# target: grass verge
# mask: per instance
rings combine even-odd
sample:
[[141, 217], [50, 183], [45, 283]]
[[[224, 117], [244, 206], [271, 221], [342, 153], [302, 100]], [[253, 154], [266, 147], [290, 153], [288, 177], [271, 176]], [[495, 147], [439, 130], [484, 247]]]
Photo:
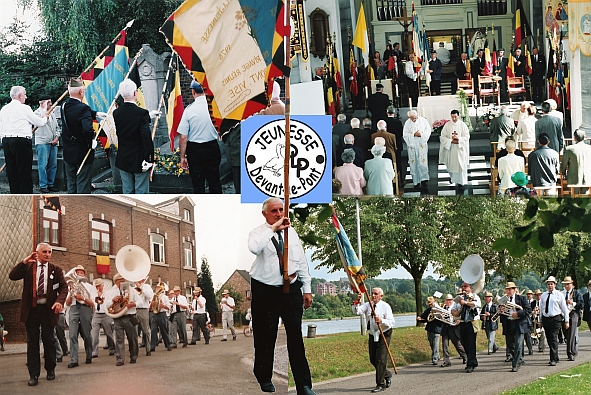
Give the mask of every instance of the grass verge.
[[545, 377], [531, 383], [504, 392], [500, 395], [561, 395], [565, 394], [574, 395], [588, 395], [591, 390], [591, 363], [585, 363], [571, 369]]

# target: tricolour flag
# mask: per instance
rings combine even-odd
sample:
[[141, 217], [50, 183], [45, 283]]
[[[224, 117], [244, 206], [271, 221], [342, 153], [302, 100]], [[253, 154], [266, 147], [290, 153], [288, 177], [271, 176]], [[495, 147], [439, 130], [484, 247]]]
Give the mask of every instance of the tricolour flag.
[[220, 2], [219, 0], [187, 0], [169, 17], [160, 30], [165, 36], [168, 43], [179, 56], [183, 64], [206, 89], [207, 98], [211, 105], [211, 115], [215, 128], [224, 130], [251, 115], [267, 107], [267, 92], [264, 84], [281, 75], [289, 75], [289, 67], [285, 65], [285, 53], [283, 39], [290, 26], [285, 26], [283, 0], [245, 0]]
[[61, 214], [62, 208], [60, 201], [59, 195], [42, 195], [45, 205], [45, 207], [50, 209], [51, 210], [56, 211]]
[[178, 128], [184, 109], [180, 85], [180, 80], [179, 69], [174, 72], [170, 72], [168, 85], [170, 88], [166, 117], [170, 141], [170, 146], [171, 152], [174, 152], [174, 144], [175, 138], [178, 134]]
[[110, 270], [110, 257], [107, 255], [96, 255], [97, 273], [100, 274], [108, 274]]
[[526, 43], [525, 48], [526, 67], [526, 71], [528, 75], [531, 75], [532, 73], [532, 65], [531, 56]]
[[515, 42], [516, 48], [520, 48], [526, 37], [531, 37], [532, 33], [531, 28], [528, 22], [521, 0], [518, 0], [515, 13]]
[[364, 11], [363, 4], [361, 4], [354, 35], [352, 43], [361, 50], [364, 63], [365, 66], [369, 66], [369, 39], [367, 30], [367, 26]]
[[484, 54], [485, 65], [484, 70], [485, 75], [491, 75], [492, 73], [492, 60], [489, 46], [488, 39], [485, 43]]
[[513, 56], [513, 48], [511, 48], [511, 50], [509, 53], [508, 61], [508, 65], [506, 69], [506, 73], [507, 77], [514, 77], [514, 67], [515, 59]]
[[333, 224], [339, 253], [344, 268], [349, 278], [352, 290], [357, 293], [365, 293], [365, 288], [364, 281], [366, 278], [365, 272], [348, 238], [346, 233], [336, 215], [334, 212], [331, 218], [331, 223]]
[[357, 90], [359, 89], [357, 79], [357, 68], [354, 63], [355, 63], [354, 55], [353, 51], [353, 47], [351, 44], [350, 49], [350, 71], [352, 79], [351, 78], [350, 85], [350, 89], [352, 96], [357, 96], [359, 91]]

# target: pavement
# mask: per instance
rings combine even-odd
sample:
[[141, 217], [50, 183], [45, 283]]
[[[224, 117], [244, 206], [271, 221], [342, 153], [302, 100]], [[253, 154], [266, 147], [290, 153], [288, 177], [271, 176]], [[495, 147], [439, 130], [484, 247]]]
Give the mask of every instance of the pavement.
[[[115, 366], [115, 356], [108, 356], [108, 351], [101, 348], [107, 343], [103, 334], [100, 340], [99, 357], [92, 359], [92, 364], [86, 366], [82, 339], [79, 339], [79, 367], [68, 369], [69, 357], [64, 357], [62, 362], [57, 364], [55, 381], [47, 381], [43, 367], [38, 386], [33, 388], [26, 386], [29, 377], [26, 365], [26, 344], [12, 344], [8, 334], [6, 352], [0, 352], [0, 392], [7, 394], [29, 394], [40, 390], [46, 395], [73, 393], [88, 395], [103, 395], [108, 393], [117, 392], [133, 395], [172, 394], [176, 395], [202, 393], [210, 395], [249, 395], [262, 393], [252, 372], [253, 364], [253, 336], [246, 337], [237, 328], [237, 340], [233, 342], [230, 335], [228, 342], [221, 342], [222, 329], [217, 329], [209, 345], [205, 345], [203, 339], [195, 345], [190, 345], [186, 348], [181, 348], [181, 344], [170, 352], [166, 351], [163, 345], [159, 345], [150, 357], [145, 355], [145, 348], [140, 348], [137, 363], [129, 364], [129, 353], [125, 357], [125, 364], [119, 367]], [[280, 329], [277, 342], [275, 369], [273, 380], [279, 394], [287, 394], [287, 357], [285, 332]]]
[[[409, 395], [430, 394], [477, 395], [494, 395], [515, 387], [535, 381], [546, 375], [557, 373], [571, 368], [583, 363], [591, 361], [591, 331], [580, 332], [579, 354], [575, 361], [571, 362], [567, 360], [565, 345], [559, 345], [559, 354], [560, 362], [554, 367], [548, 366], [549, 356], [547, 346], [545, 353], [539, 353], [534, 345], [534, 355], [528, 355], [526, 350], [525, 362], [516, 374], [511, 372], [511, 362], [504, 362], [505, 356], [505, 348], [500, 349], [495, 353], [488, 356], [486, 352], [478, 354], [479, 367], [469, 375], [465, 372], [463, 363], [456, 358], [452, 359], [452, 366], [445, 368], [433, 365], [429, 362], [414, 364], [398, 368], [398, 374], [393, 376], [391, 387], [382, 393], [386, 394]], [[375, 372], [362, 374], [313, 384], [313, 390], [319, 395], [334, 395], [370, 393], [371, 389], [375, 388]], [[295, 391], [290, 387], [290, 392]]]

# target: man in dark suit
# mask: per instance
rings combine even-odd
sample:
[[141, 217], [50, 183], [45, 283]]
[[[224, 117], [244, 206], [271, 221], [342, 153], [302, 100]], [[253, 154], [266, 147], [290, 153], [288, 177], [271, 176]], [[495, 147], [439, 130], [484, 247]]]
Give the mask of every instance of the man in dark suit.
[[430, 88], [431, 96], [441, 95], [441, 89], [440, 91], [441, 83], [442, 63], [437, 57], [437, 52], [433, 51], [431, 54], [431, 58], [427, 72], [431, 74], [431, 79]]
[[583, 295], [584, 306], [583, 311], [583, 320], [587, 322], [590, 329], [591, 329], [591, 302], [590, 298], [591, 292], [591, 280], [588, 281], [587, 287], [589, 292], [588, 292]]
[[477, 51], [477, 57], [472, 61], [471, 68], [471, 75], [473, 80], [474, 94], [475, 99], [478, 104], [479, 102], [479, 97], [478, 99], [479, 91], [478, 76], [483, 74], [485, 66], [485, 62], [483, 58], [482, 59], [483, 53], [481, 49]]
[[498, 322], [491, 319], [497, 312], [497, 306], [492, 302], [493, 294], [487, 291], [484, 296], [485, 296], [485, 302], [481, 310], [482, 329], [485, 330], [486, 335], [488, 340], [488, 355], [497, 351], [498, 347], [495, 341], [495, 336], [498, 329]]
[[504, 49], [499, 49], [498, 52], [497, 62], [497, 66], [494, 66], [494, 70], [495, 74], [502, 78], [499, 82], [499, 86], [501, 99], [501, 102], [505, 102], [508, 101], [507, 88], [507, 78], [506, 69], [508, 65], [508, 59], [504, 55]]
[[363, 151], [358, 147], [354, 145], [355, 139], [352, 134], [347, 134], [344, 138], [344, 145], [336, 151], [336, 164], [333, 164], [333, 167], [342, 166], [343, 162], [341, 156], [344, 150], [350, 148], [354, 150], [355, 154], [355, 158], [353, 164], [361, 168], [364, 168], [365, 159]]
[[523, 307], [520, 309], [517, 308], [510, 311], [511, 315], [507, 317], [506, 321], [507, 329], [507, 341], [511, 343], [513, 348], [512, 363], [512, 372], [517, 372], [523, 362], [524, 334], [529, 334], [528, 322], [527, 318], [531, 313], [531, 307], [525, 296], [519, 295], [516, 292], [517, 286], [512, 282], [508, 282], [505, 288], [505, 292], [510, 302]]
[[467, 359], [467, 356], [460, 339], [460, 334], [459, 325], [457, 325], [451, 314], [451, 310], [453, 303], [453, 295], [448, 294], [442, 308], [449, 312], [451, 320], [447, 323], [443, 323], [441, 335], [441, 339], [443, 352], [443, 362], [441, 367], [447, 367], [452, 366], [449, 351], [449, 341], [451, 340], [458, 353], [465, 363]]
[[[467, 58], [467, 54], [462, 52], [461, 56], [461, 60], [457, 62], [455, 70], [455, 76], [460, 80], [470, 80], [470, 74], [467, 70], [469, 60]], [[453, 88], [452, 92], [454, 95], [458, 88], [456, 79], [452, 83]]]
[[51, 258], [52, 250], [51, 245], [44, 243], [39, 243], [35, 251], [16, 265], [9, 274], [9, 278], [14, 281], [23, 280], [23, 286], [20, 309], [20, 321], [25, 323], [27, 334], [27, 365], [30, 377], [27, 385], [32, 386], [37, 385], [41, 369], [39, 339], [41, 326], [41, 335], [44, 348], [45, 369], [47, 373], [47, 380], [55, 380], [56, 352], [54, 333], [54, 328], [57, 324], [68, 292], [68, 287], [66, 283], [62, 269], [58, 266], [49, 262]]
[[137, 106], [137, 86], [132, 80], [126, 79], [119, 84], [119, 91], [125, 102], [113, 112], [118, 140], [118, 150], [115, 165], [120, 171], [123, 191], [124, 194], [149, 194], [149, 170], [153, 164], [154, 148], [150, 128], [150, 117], [148, 111]]
[[526, 75], [526, 67], [527, 61], [524, 55], [522, 55], [520, 47], [514, 50], [514, 73], [515, 77], [527, 76]]
[[532, 70], [531, 79], [533, 94], [532, 100], [537, 103], [543, 102], [544, 83], [544, 79], [546, 75], [546, 63], [545, 58], [539, 51], [537, 47], [532, 48], [532, 53], [531, 57], [532, 61]]
[[337, 123], [333, 126], [332, 131], [332, 137], [333, 159], [333, 168], [336, 163], [336, 151], [343, 146], [344, 142], [344, 136], [351, 131], [351, 126], [346, 123], [346, 115], [341, 113], [337, 117]]
[[[539, 136], [543, 133], [547, 134], [550, 141], [549, 148], [553, 149], [559, 153], [562, 151], [564, 143], [564, 138], [561, 123], [559, 119], [550, 115], [551, 107], [550, 103], [544, 102], [542, 105], [543, 116], [535, 123], [535, 132], [536, 142], [539, 140]], [[539, 147], [539, 143], [536, 143], [536, 149]]]
[[[62, 114], [62, 128], [63, 156], [67, 180], [67, 192], [70, 194], [91, 194], [92, 166], [94, 158], [94, 150], [97, 146], [97, 142], [92, 123], [93, 119], [106, 117], [105, 113], [98, 113], [94, 111], [87, 105], [82, 102], [84, 96], [85, 88], [82, 80], [71, 79], [68, 88], [70, 97], [68, 101], [63, 104], [61, 108]], [[77, 173], [83, 161], [85, 162], [79, 173]]]
[[371, 113], [371, 118], [373, 125], [372, 130], [377, 130], [377, 122], [380, 120], [385, 120], [387, 117], [387, 109], [390, 104], [390, 101], [388, 95], [384, 94], [383, 91], [384, 86], [379, 83], [376, 86], [376, 92], [369, 97], [368, 108]]

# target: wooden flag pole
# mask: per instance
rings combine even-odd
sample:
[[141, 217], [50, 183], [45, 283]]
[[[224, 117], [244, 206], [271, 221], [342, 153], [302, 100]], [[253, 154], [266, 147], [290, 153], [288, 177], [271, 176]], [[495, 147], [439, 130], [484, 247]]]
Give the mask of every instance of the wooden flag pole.
[[[121, 30], [111, 43], [104, 48], [101, 52], [89, 65], [80, 75], [79, 78], [83, 74], [87, 73], [102, 57], [109, 48], [118, 41], [121, 36]], [[47, 112], [47, 115], [51, 114], [51, 113], [65, 97], [68, 93], [67, 88], [64, 93], [60, 96], [50, 108]], [[130, 20], [126, 25], [123, 31], [127, 31], [133, 24], [135, 20]], [[6, 165], [5, 163], [0, 169], [0, 173], [5, 169]], [[34, 134], [38, 128], [37, 126], [32, 129], [32, 134]]]
[[[285, 79], [285, 140], [284, 163], [284, 215], [289, 217], [289, 205], [290, 189], [289, 178], [290, 156], [291, 149], [290, 148], [290, 78], [288, 74]], [[289, 293], [290, 283], [288, 268], [289, 259], [288, 238], [288, 228], [284, 228], [284, 234], [283, 269], [283, 293]], [[285, 66], [290, 67], [290, 33], [283, 37], [285, 51], [284, 56], [285, 62]], [[290, 8], [292, 0], [284, 0], [284, 26], [291, 26]]]
[[[113, 110], [116, 103], [117, 94], [113, 100], [107, 112], [107, 116], [100, 122], [98, 130], [100, 131], [102, 128], [104, 123], [108, 117], [108, 114], [112, 113]], [[142, 54], [142, 49], [140, 49], [133, 59], [133, 63], [125, 77], [126, 80], [135, 66], [137, 68], [137, 58]], [[87, 159], [89, 155], [93, 148], [89, 148], [76, 174], [79, 174]], [[96, 133], [93, 140], [97, 140], [99, 133]]]
[[[390, 348], [387, 342], [383, 331], [380, 324], [377, 324], [379, 331], [391, 361], [395, 374], [397, 374], [397, 368], [393, 357], [391, 353]], [[368, 300], [369, 305], [371, 308], [373, 317], [376, 317], [375, 309], [373, 303], [371, 302], [371, 298], [367, 290], [367, 288], [364, 284], [365, 292], [365, 294]]]
[[[161, 114], [161, 109], [164, 103], [171, 69], [175, 59], [178, 55], [174, 52], [169, 63], [162, 92], [157, 110], [157, 114], [155, 119], [152, 131], [152, 141], [154, 141], [155, 135]], [[156, 166], [155, 162], [150, 171], [150, 181], [152, 181], [153, 175]], [[167, 111], [171, 111], [170, 107]]]

